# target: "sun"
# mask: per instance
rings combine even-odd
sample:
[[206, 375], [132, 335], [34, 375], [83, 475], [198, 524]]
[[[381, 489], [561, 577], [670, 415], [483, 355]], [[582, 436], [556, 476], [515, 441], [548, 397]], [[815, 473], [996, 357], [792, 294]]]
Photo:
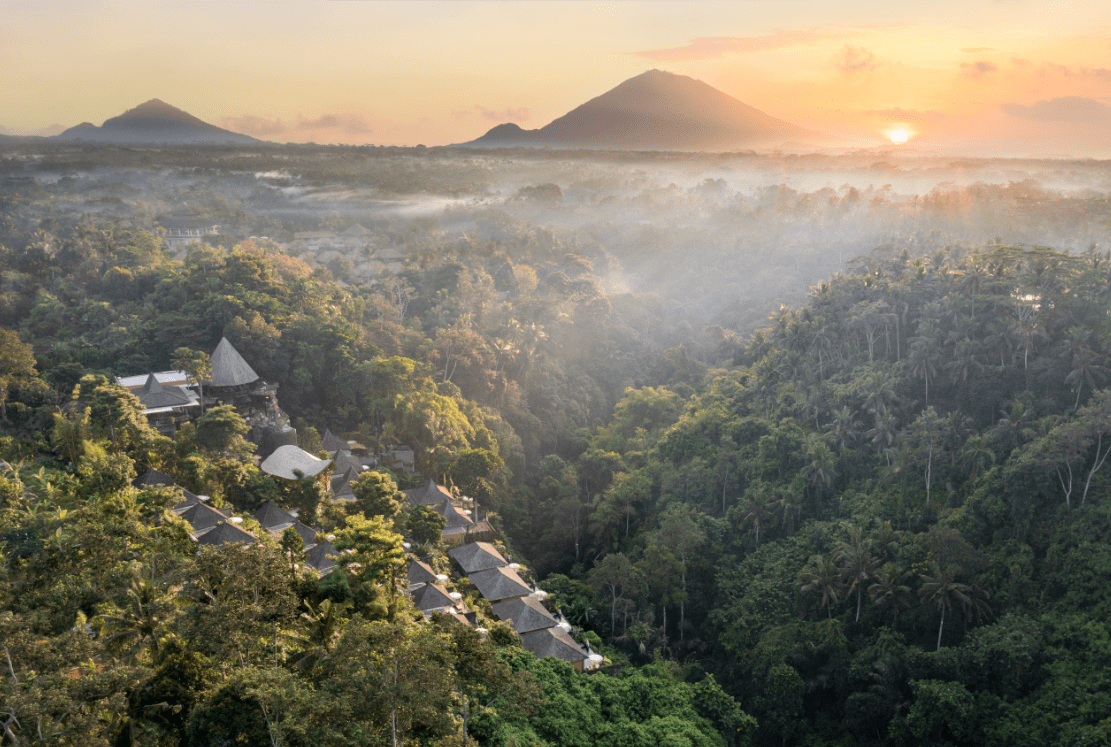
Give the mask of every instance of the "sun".
[[904, 129], [895, 129], [888, 132], [887, 134], [891, 142], [897, 144], [907, 143], [911, 133]]

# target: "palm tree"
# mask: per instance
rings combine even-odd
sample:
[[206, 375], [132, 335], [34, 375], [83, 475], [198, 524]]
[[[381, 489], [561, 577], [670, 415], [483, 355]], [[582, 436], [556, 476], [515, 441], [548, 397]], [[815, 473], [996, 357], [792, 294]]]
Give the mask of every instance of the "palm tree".
[[888, 562], [881, 567], [876, 575], [876, 581], [868, 587], [868, 591], [870, 598], [875, 605], [882, 608], [889, 607], [892, 611], [893, 617], [897, 617], [900, 609], [907, 606], [905, 597], [910, 591], [909, 587], [901, 583], [912, 575], [893, 562]]
[[936, 651], [940, 651], [945, 619], [947, 611], [958, 609], [966, 614], [973, 613], [978, 619], [985, 614], [990, 614], [990, 609], [985, 600], [991, 595], [974, 585], [968, 585], [956, 581], [956, 570], [951, 567], [939, 571], [935, 565], [933, 575], [923, 575], [923, 584], [919, 591], [920, 600], [924, 603], [934, 604], [941, 612]]
[[332, 646], [341, 633], [345, 620], [344, 615], [352, 605], [347, 599], [338, 604], [327, 598], [315, 607], [307, 599], [303, 602], [307, 610], [301, 614], [303, 633], [288, 633], [284, 636], [287, 641], [303, 647], [302, 652], [293, 663], [298, 669], [309, 669], [319, 661], [330, 654]]
[[838, 542], [835, 548], [835, 554], [841, 562], [841, 570], [850, 583], [848, 591], [851, 595], [854, 589], [857, 594], [857, 606], [855, 622], [859, 622], [864, 585], [874, 575], [878, 562], [872, 552], [874, 544], [872, 539], [865, 535], [861, 527], [854, 526], [849, 529], [846, 540]]
[[749, 488], [745, 493], [746, 500], [741, 512], [742, 525], [752, 523], [755, 529], [755, 535], [756, 545], [759, 546], [762, 528], [771, 520], [773, 513], [768, 487], [760, 481]]
[[896, 418], [885, 405], [875, 415], [875, 426], [866, 433], [876, 447], [879, 454], [885, 454], [888, 466], [890, 466], [890, 456], [887, 451], [894, 442], [897, 427]]
[[825, 556], [811, 558], [812, 569], [804, 572], [800, 578], [801, 583], [800, 590], [803, 595], [816, 594], [820, 595], [819, 605], [827, 608], [827, 617], [832, 620], [831, 605], [837, 602], [842, 588], [842, 577], [841, 572], [831, 557]]
[[1079, 409], [1079, 402], [1082, 390], [1086, 382], [1093, 391], [1097, 386], [1097, 382], [1102, 382], [1106, 377], [1108, 371], [1107, 367], [1099, 364], [1099, 356], [1090, 349], [1084, 349], [1074, 356], [1073, 363], [1073, 369], [1066, 378], [1066, 383], [1075, 386], [1077, 390], [1077, 395], [1073, 410]]
[[163, 596], [160, 590], [153, 583], [136, 576], [131, 580], [127, 592], [127, 606], [116, 615], [102, 614], [92, 620], [100, 630], [105, 647], [129, 661], [137, 660], [148, 644], [154, 656], [158, 655], [160, 634], [175, 609], [174, 605]]
[[940, 360], [940, 349], [931, 323], [927, 322], [923, 326], [921, 334], [911, 343], [910, 358], [913, 375], [918, 378], [923, 378], [925, 383], [925, 396], [924, 403], [928, 405], [929, 378], [936, 376], [937, 370], [937, 365]]
[[816, 494], [823, 488], [828, 488], [837, 476], [837, 472], [834, 468], [834, 457], [823, 438], [818, 434], [812, 433], [807, 435], [806, 452], [807, 463], [802, 470], [802, 476], [815, 488]]
[[862, 423], [855, 419], [855, 412], [849, 410], [848, 406], [843, 406], [833, 413], [833, 420], [825, 426], [825, 430], [833, 436], [839, 453], [843, 453], [846, 448], [855, 442], [857, 436]]

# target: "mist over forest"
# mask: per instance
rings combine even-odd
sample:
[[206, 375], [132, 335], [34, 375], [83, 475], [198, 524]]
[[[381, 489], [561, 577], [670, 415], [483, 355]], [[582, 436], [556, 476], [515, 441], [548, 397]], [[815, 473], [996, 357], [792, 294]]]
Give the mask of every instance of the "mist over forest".
[[[833, 154], [690, 153], [296, 145], [95, 147], [41, 142], [0, 146], [0, 637], [7, 655], [0, 744], [31, 745], [36, 723], [58, 744], [525, 745], [1104, 745], [1111, 734], [1111, 466], [1111, 170], [1103, 160], [935, 158], [902, 147]], [[412, 470], [387, 461], [351, 481], [350, 501], [302, 472], [282, 481], [263, 471], [245, 419], [223, 403], [166, 436], [149, 425], [138, 400], [113, 378], [203, 365], [225, 337], [275, 392], [304, 452], [327, 456], [325, 433], [377, 456], [412, 447]], [[495, 542], [574, 639], [606, 666], [583, 676], [557, 657], [536, 658], [448, 556], [440, 517], [405, 498], [430, 479], [487, 519]], [[256, 540], [202, 548], [176, 509], [184, 491], [206, 497]], [[272, 502], [336, 544], [336, 569], [322, 576], [306, 565], [302, 539], [266, 533], [254, 516]], [[423, 614], [410, 599], [411, 561], [420, 559], [459, 604], [456, 614]], [[137, 482], [150, 469], [166, 474], [176, 488]]]

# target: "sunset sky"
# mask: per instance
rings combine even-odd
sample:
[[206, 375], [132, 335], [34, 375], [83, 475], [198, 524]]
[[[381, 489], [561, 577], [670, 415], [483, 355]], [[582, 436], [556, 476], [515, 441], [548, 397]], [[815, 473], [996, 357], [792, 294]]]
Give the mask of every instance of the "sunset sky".
[[1100, 0], [748, 0], [680, 2], [542, 0], [446, 1], [396, 0], [116, 0], [110, 1], [6, 0], [0, 22], [0, 132], [50, 134], [83, 121], [97, 123], [155, 97], [222, 127], [274, 141], [437, 145], [471, 140], [503, 121], [535, 129], [640, 72], [655, 68], [695, 77], [778, 118], [865, 144], [880, 142], [899, 129], [921, 147], [980, 143], [1011, 152], [1111, 155], [1111, 2]]

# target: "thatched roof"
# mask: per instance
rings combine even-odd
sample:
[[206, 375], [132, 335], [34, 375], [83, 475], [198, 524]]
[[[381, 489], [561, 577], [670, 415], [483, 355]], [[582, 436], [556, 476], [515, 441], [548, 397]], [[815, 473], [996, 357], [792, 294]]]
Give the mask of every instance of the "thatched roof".
[[293, 470], [299, 470], [303, 476], [311, 477], [320, 474], [332, 464], [331, 460], [321, 460], [305, 451], [294, 445], [283, 445], [276, 450], [259, 465], [260, 470], [270, 475], [288, 480], [295, 480], [299, 479]]
[[457, 547], [449, 551], [448, 555], [456, 561], [462, 568], [465, 574], [469, 574], [507, 565], [505, 558], [491, 545], [486, 542], [474, 542]]
[[532, 590], [513, 570], [505, 567], [501, 567], [472, 574], [467, 577], [483, 597], [492, 603], [516, 597], [526, 596], [530, 594]]
[[559, 622], [551, 615], [535, 597], [519, 597], [497, 603], [492, 606], [493, 613], [501, 620], [510, 622], [512, 628], [520, 634], [553, 627]]
[[569, 634], [558, 627], [554, 627], [521, 634], [522, 647], [539, 658], [550, 657], [558, 658], [573, 664], [588, 660], [588, 656], [581, 646], [579, 646]]
[[410, 502], [416, 505], [433, 506], [439, 505], [446, 500], [450, 501], [453, 497], [448, 489], [442, 486], [436, 484], [431, 478], [424, 486], [417, 488], [402, 491], [408, 496]]
[[257, 374], [225, 337], [221, 340], [210, 359], [211, 373], [211, 381], [204, 382], [206, 386], [223, 387], [233, 387], [253, 383], [260, 378]]

